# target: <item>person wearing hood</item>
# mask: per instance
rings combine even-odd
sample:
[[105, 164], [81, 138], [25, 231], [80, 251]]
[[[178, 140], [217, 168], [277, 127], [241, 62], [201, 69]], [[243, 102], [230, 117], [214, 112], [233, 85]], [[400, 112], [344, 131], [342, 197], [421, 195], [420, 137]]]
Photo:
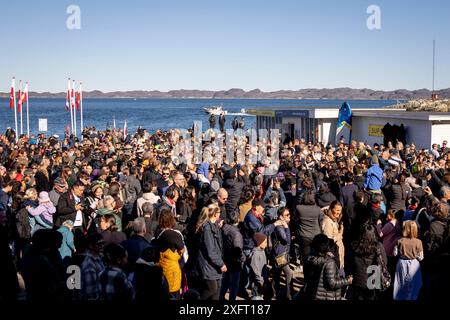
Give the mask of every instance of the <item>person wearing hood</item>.
[[330, 190], [330, 189], [326, 183], [324, 183], [319, 187], [319, 191], [316, 195], [316, 199], [317, 205], [321, 208], [329, 207], [332, 202], [337, 200], [335, 196]]
[[154, 205], [160, 201], [160, 197], [159, 196], [155, 194], [156, 188], [156, 184], [153, 182], [148, 182], [143, 185], [142, 191], [143, 189], [143, 193], [142, 196], [137, 199], [137, 214], [138, 218], [143, 216], [143, 212], [142, 207], [144, 203], [149, 203], [152, 205]]
[[208, 169], [209, 171], [209, 164], [207, 163], [200, 163], [197, 170], [197, 180], [201, 183], [210, 183], [210, 181], [208, 179], [209, 174]]
[[380, 192], [383, 185], [383, 181], [384, 177], [383, 172], [379, 165], [379, 161], [378, 157], [374, 155], [371, 159], [371, 167], [367, 170], [364, 184], [364, 188], [369, 191], [374, 192]]
[[44, 228], [45, 229], [51, 229], [53, 225], [53, 215], [56, 211], [56, 209], [52, 202], [51, 202], [47, 192], [43, 191], [39, 193], [39, 199], [38, 197], [39, 205], [35, 208], [27, 205], [27, 209], [30, 215], [34, 217], [38, 217], [42, 220], [43, 224], [39, 223], [39, 219], [35, 221], [37, 222], [34, 226], [31, 232], [33, 234], [36, 230]]

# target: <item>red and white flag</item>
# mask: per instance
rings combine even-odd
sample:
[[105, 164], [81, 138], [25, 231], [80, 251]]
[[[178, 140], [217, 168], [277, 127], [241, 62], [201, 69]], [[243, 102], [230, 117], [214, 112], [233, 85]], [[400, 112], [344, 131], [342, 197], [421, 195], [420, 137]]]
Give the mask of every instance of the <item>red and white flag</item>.
[[125, 140], [127, 136], [127, 124], [126, 119], [124, 123], [123, 134], [123, 139]]
[[76, 97], [76, 110], [78, 111], [80, 110], [80, 106], [82, 91], [82, 85], [81, 82], [77, 92]]
[[12, 80], [10, 96], [10, 109], [11, 111], [14, 107], [15, 95], [15, 78], [12, 79]]
[[19, 88], [17, 97], [18, 99], [18, 112], [20, 113], [22, 108], [21, 93], [22, 86], [22, 82], [23, 81], [19, 80]]
[[27, 101], [28, 91], [28, 82], [26, 82], [26, 84], [23, 92], [22, 93], [19, 89], [19, 94], [18, 98], [19, 98], [18, 104], [18, 108], [19, 112], [21, 112], [23, 104]]
[[115, 118], [114, 116], [113, 123], [113, 131], [115, 134], [116, 130], [116, 123]]
[[71, 97], [70, 102], [71, 100], [71, 105], [72, 109], [75, 109], [75, 80], [73, 80], [73, 84], [71, 90]]
[[68, 88], [66, 98], [66, 111], [70, 111], [70, 77], [68, 80]]
[[22, 97], [23, 95], [23, 102], [26, 102], [28, 99], [28, 83], [27, 81], [25, 87]]

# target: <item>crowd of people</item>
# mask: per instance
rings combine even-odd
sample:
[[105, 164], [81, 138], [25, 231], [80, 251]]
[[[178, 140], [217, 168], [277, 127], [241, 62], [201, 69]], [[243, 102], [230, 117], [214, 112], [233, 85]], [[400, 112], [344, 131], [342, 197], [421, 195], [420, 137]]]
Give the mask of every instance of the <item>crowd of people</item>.
[[297, 300], [308, 299], [331, 300], [404, 300], [431, 299], [447, 288], [450, 251], [449, 220], [450, 183], [450, 151], [446, 141], [427, 150], [417, 150], [413, 142], [406, 146], [401, 142], [370, 146], [361, 142], [322, 144], [286, 137], [280, 145], [278, 173], [265, 175], [267, 163], [173, 163], [172, 156], [174, 131], [149, 133], [144, 129], [124, 137], [123, 133], [85, 128], [81, 139], [72, 136], [63, 138], [39, 136], [21, 137], [17, 142], [11, 130], [0, 139], [0, 300], [17, 300], [24, 289], [28, 301], [109, 300], [163, 301], [170, 300], [234, 300], [240, 298], [258, 300]]

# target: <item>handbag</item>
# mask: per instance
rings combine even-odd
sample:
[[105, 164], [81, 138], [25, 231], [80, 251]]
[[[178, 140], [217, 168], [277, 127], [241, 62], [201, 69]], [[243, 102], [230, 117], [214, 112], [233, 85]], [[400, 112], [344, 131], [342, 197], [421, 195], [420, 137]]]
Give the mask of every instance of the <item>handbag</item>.
[[274, 264], [276, 268], [281, 268], [285, 266], [289, 263], [288, 253], [286, 252], [283, 253], [275, 257], [274, 262]]
[[380, 290], [383, 291], [387, 290], [391, 285], [391, 276], [388, 269], [384, 259], [383, 258], [380, 247], [377, 250], [377, 255], [376, 259], [377, 264], [380, 268]]
[[[289, 263], [289, 256], [288, 252], [284, 252], [274, 257], [274, 266], [277, 268], [281, 268], [285, 266]], [[275, 232], [275, 236], [273, 248], [270, 250], [274, 250], [280, 243], [279, 238], [278, 240], [277, 236]]]

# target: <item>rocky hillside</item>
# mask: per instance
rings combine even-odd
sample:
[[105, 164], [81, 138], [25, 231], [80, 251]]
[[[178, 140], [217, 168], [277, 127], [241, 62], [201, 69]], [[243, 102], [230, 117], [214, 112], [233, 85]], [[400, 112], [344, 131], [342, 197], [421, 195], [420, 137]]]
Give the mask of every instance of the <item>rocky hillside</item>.
[[[426, 89], [413, 90], [413, 91], [402, 89], [391, 91], [384, 91], [368, 89], [337, 88], [331, 89], [311, 89], [289, 90], [283, 90], [268, 92], [264, 92], [259, 89], [247, 91], [237, 88], [220, 91], [194, 90], [172, 90], [167, 92], [163, 92], [155, 90], [151, 91], [138, 90], [134, 91], [127, 91], [103, 92], [99, 90], [84, 92], [82, 97], [89, 98], [208, 98], [227, 99], [227, 98], [246, 99], [340, 99], [344, 100], [349, 99], [373, 99], [390, 100], [403, 99], [408, 100], [427, 99], [431, 96], [431, 92]], [[35, 92], [30, 92], [30, 97], [37, 98], [65, 98], [65, 92], [54, 93], [46, 92], [39, 93]], [[450, 98], [450, 88], [437, 91], [438, 95], [442, 98]], [[9, 92], [5, 93], [0, 93], [0, 97], [9, 97]]]
[[423, 99], [413, 100], [403, 104], [394, 105], [389, 108], [398, 108], [405, 109], [408, 111], [414, 111], [437, 112], [450, 112], [450, 100], [447, 99], [434, 101], [430, 100]]

